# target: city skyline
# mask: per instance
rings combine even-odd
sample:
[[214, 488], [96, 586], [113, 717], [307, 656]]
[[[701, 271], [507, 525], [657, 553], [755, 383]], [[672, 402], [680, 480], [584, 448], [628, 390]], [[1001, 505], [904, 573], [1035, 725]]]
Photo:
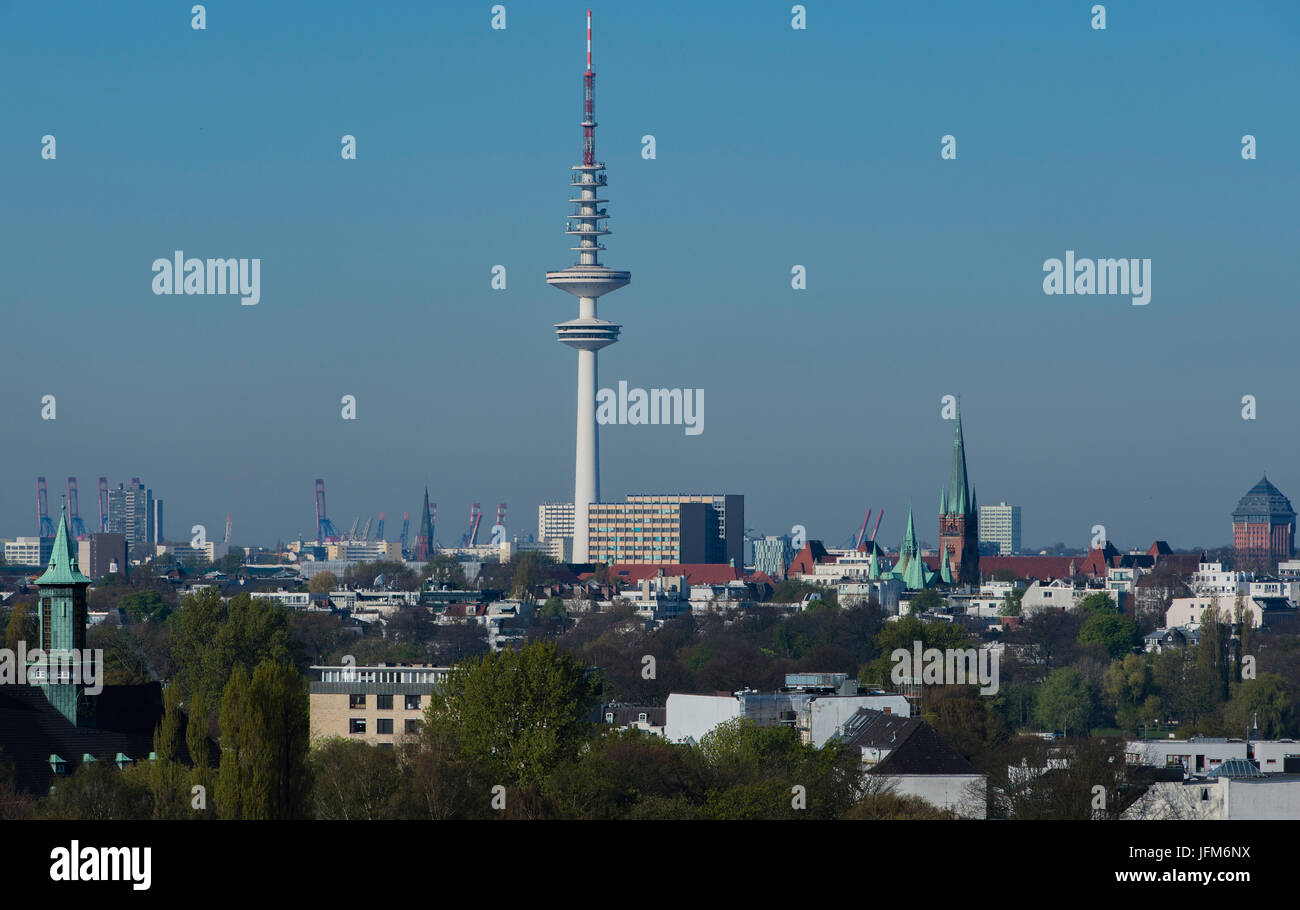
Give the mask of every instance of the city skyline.
[[[1251, 2], [1223, 13], [1156, 3], [1123, 12], [1104, 33], [1078, 27], [1076, 10], [1010, 2], [999, 17], [954, 3], [929, 11], [812, 7], [806, 31], [729, 5], [596, 10], [607, 67], [601, 153], [617, 175], [619, 263], [639, 276], [619, 297], [638, 329], [606, 364], [603, 383], [707, 389], [709, 430], [695, 437], [670, 427], [608, 426], [602, 434], [606, 500], [645, 489], [731, 489], [746, 495], [750, 527], [777, 534], [798, 523], [831, 545], [853, 533], [867, 507], [886, 510], [880, 540], [897, 541], [910, 503], [922, 538], [938, 543], [931, 502], [947, 470], [942, 396], [962, 395], [969, 455], [983, 501], [1022, 505], [1026, 545], [1086, 545], [1097, 523], [1124, 549], [1162, 538], [1179, 548], [1228, 545], [1232, 506], [1264, 472], [1288, 496], [1300, 488], [1287, 456], [1300, 442], [1300, 410], [1287, 357], [1259, 357], [1251, 334], [1295, 331], [1288, 221], [1300, 191], [1286, 157], [1298, 127], [1262, 87], [1294, 81], [1287, 47], [1299, 14]], [[33, 478], [141, 477], [166, 500], [171, 533], [203, 522], [211, 538], [233, 512], [236, 539], [265, 544], [312, 532], [311, 480], [326, 477], [335, 517], [415, 515], [425, 480], [454, 528], [472, 501], [511, 503], [512, 530], [529, 529], [538, 502], [569, 500], [572, 360], [537, 344], [556, 304], [539, 280], [556, 256], [556, 174], [572, 166], [580, 9], [511, 10], [508, 29], [490, 32], [477, 9], [412, 10], [400, 29], [326, 2], [308, 22], [285, 11], [222, 11], [223, 26], [179, 40], [163, 16], [92, 8], [65, 22], [53, 9], [15, 9], [13, 33], [29, 36], [0, 62], [12, 91], [0, 147], [4, 192], [0, 252], [13, 337], [38, 337], [59, 325], [57, 357], [41, 345], [17, 345], [4, 360], [4, 423], [21, 443], [4, 455], [0, 534], [34, 534]], [[262, 259], [261, 301], [152, 295], [149, 263], [174, 252]], [[1042, 263], [1065, 254], [1151, 258], [1151, 303], [1134, 308], [1127, 298], [1044, 295]], [[810, 168], [838, 199], [809, 208], [803, 189]], [[710, 207], [702, 222], [681, 203], [704, 179]], [[456, 82], [423, 117], [426, 88]], [[284, 53], [283, 66], [244, 66], [246, 57]], [[1243, 133], [1259, 137], [1259, 159], [1241, 160]], [[339, 160], [340, 135], [356, 136], [357, 160]], [[39, 157], [44, 134], [59, 138], [57, 160]], [[340, 419], [342, 396], [356, 396], [357, 421]], [[940, 138], [956, 136], [957, 160], [940, 159]], [[1242, 420], [1242, 396], [1258, 397], [1258, 419]], [[676, 46], [693, 66], [673, 67], [661, 47]], [[57, 397], [57, 420], [41, 420], [42, 396]], [[807, 290], [790, 288], [794, 265], [807, 267]], [[682, 104], [704, 86], [716, 95], [708, 104]], [[506, 290], [491, 289], [496, 264], [508, 269]], [[1040, 116], [1055, 110], [1097, 110], [1098, 116]], [[655, 136], [656, 158], [642, 158], [643, 136]]]

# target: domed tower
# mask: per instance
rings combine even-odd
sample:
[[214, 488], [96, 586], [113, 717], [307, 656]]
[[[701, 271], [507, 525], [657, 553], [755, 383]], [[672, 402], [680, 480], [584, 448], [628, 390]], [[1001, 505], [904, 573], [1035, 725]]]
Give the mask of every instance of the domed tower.
[[1293, 557], [1296, 514], [1288, 499], [1265, 476], [1240, 499], [1233, 516], [1233, 531], [1237, 568], [1268, 572], [1276, 571], [1277, 563]]

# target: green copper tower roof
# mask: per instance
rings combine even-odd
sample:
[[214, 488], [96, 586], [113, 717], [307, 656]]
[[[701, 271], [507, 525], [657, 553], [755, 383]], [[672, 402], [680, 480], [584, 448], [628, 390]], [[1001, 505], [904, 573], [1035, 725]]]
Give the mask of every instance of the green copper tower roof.
[[868, 579], [875, 580], [880, 578], [880, 570], [877, 556], [877, 552], [873, 544], [869, 561], [868, 570]]
[[57, 531], [47, 569], [35, 582], [38, 586], [51, 585], [91, 584], [91, 579], [79, 571], [76, 547], [67, 530], [66, 503], [61, 509]]
[[958, 405], [956, 417], [957, 424], [954, 438], [952, 460], [949, 483], [946, 490], [941, 514], [950, 515], [966, 515], [971, 513], [972, 507], [968, 484], [966, 462], [960, 410]]
[[934, 584], [935, 573], [929, 569], [921, 558], [920, 548], [916, 540], [912, 511], [909, 506], [908, 520], [903, 540], [900, 546], [900, 556], [890, 575], [902, 581], [908, 590], [920, 590]]
[[951, 570], [947, 547], [943, 547], [941, 565], [939, 574], [939, 578], [942, 583], [948, 585], [954, 584], [954, 581]]

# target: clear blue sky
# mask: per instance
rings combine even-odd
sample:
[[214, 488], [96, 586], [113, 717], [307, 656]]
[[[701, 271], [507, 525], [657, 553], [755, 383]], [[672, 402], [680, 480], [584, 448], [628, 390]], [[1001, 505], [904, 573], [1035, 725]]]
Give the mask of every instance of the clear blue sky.
[[[895, 546], [911, 501], [924, 539], [935, 541], [938, 493], [947, 476], [953, 424], [940, 420], [940, 396], [961, 394], [971, 476], [982, 502], [1023, 505], [1026, 542], [1084, 545], [1098, 522], [1119, 546], [1225, 544], [1233, 505], [1264, 472], [1300, 505], [1300, 400], [1295, 375], [1300, 130], [1295, 117], [1300, 6], [1283, 2], [1110, 2], [1106, 32], [1089, 28], [1089, 2], [811, 2], [805, 32], [790, 29], [790, 2], [622, 3], [595, 6], [598, 154], [610, 167], [608, 265], [632, 270], [632, 285], [605, 299], [600, 314], [624, 325], [621, 343], [601, 353], [601, 385], [704, 388], [706, 432], [687, 437], [680, 427], [602, 427], [602, 493], [712, 489], [746, 494], [747, 525], [775, 533], [798, 523], [833, 545], [855, 530], [868, 506], [887, 509], [880, 537]], [[83, 516], [95, 513], [94, 480], [140, 477], [165, 499], [170, 538], [235, 515], [236, 543], [266, 543], [314, 530], [312, 479], [324, 476], [336, 525], [386, 509], [392, 538], [428, 480], [444, 543], [459, 537], [471, 502], [509, 502], [511, 530], [535, 530], [536, 503], [572, 497], [575, 354], [555, 341], [552, 324], [578, 315], [574, 299], [544, 285], [543, 272], [570, 264], [566, 173], [579, 158], [585, 3], [507, 2], [507, 29], [490, 30], [490, 3], [208, 3], [207, 31], [190, 30], [189, 3], [0, 4], [0, 302], [4, 315], [0, 535], [34, 534], [33, 482], [80, 477]], [[261, 257], [262, 303], [242, 308], [234, 297], [152, 295], [150, 263], [179, 249], [198, 257]], [[1070, 248], [1080, 256], [1152, 258], [1153, 298], [1145, 308], [1120, 297], [1044, 296], [1042, 262]], [[1240, 159], [1241, 134], [1257, 135], [1259, 160]], [[341, 395], [357, 395], [359, 420], [340, 419]], [[342, 134], [357, 136], [358, 160], [340, 160]], [[1258, 420], [1241, 420], [1242, 395], [1258, 396]], [[808, 290], [790, 289], [791, 265], [808, 268]], [[39, 419], [43, 394], [57, 395], [57, 420]], [[508, 267], [508, 290], [490, 289], [492, 265]], [[940, 160], [942, 135], [957, 137], [958, 160]], [[40, 138], [56, 136], [57, 160], [40, 159]], [[640, 158], [645, 133], [657, 137], [657, 160]]]

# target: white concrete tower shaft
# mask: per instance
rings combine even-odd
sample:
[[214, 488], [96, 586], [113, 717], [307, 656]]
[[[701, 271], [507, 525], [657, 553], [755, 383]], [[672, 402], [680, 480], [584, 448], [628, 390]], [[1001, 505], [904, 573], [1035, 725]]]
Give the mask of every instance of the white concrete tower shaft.
[[597, 392], [597, 351], [617, 341], [621, 326], [598, 318], [597, 299], [630, 283], [630, 273], [607, 268], [599, 262], [599, 252], [605, 249], [599, 238], [608, 234], [606, 210], [600, 206], [608, 201], [597, 194], [607, 184], [605, 165], [595, 160], [594, 71], [591, 66], [591, 11], [587, 21], [587, 68], [584, 74], [583, 141], [582, 164], [573, 167], [569, 185], [575, 188], [573, 213], [567, 218], [566, 233], [577, 238], [578, 261], [570, 268], [546, 273], [547, 282], [579, 298], [579, 318], [555, 325], [558, 341], [578, 350], [578, 375], [574, 507], [573, 562], [583, 563], [589, 560], [588, 506], [599, 501], [599, 459], [595, 401]]

